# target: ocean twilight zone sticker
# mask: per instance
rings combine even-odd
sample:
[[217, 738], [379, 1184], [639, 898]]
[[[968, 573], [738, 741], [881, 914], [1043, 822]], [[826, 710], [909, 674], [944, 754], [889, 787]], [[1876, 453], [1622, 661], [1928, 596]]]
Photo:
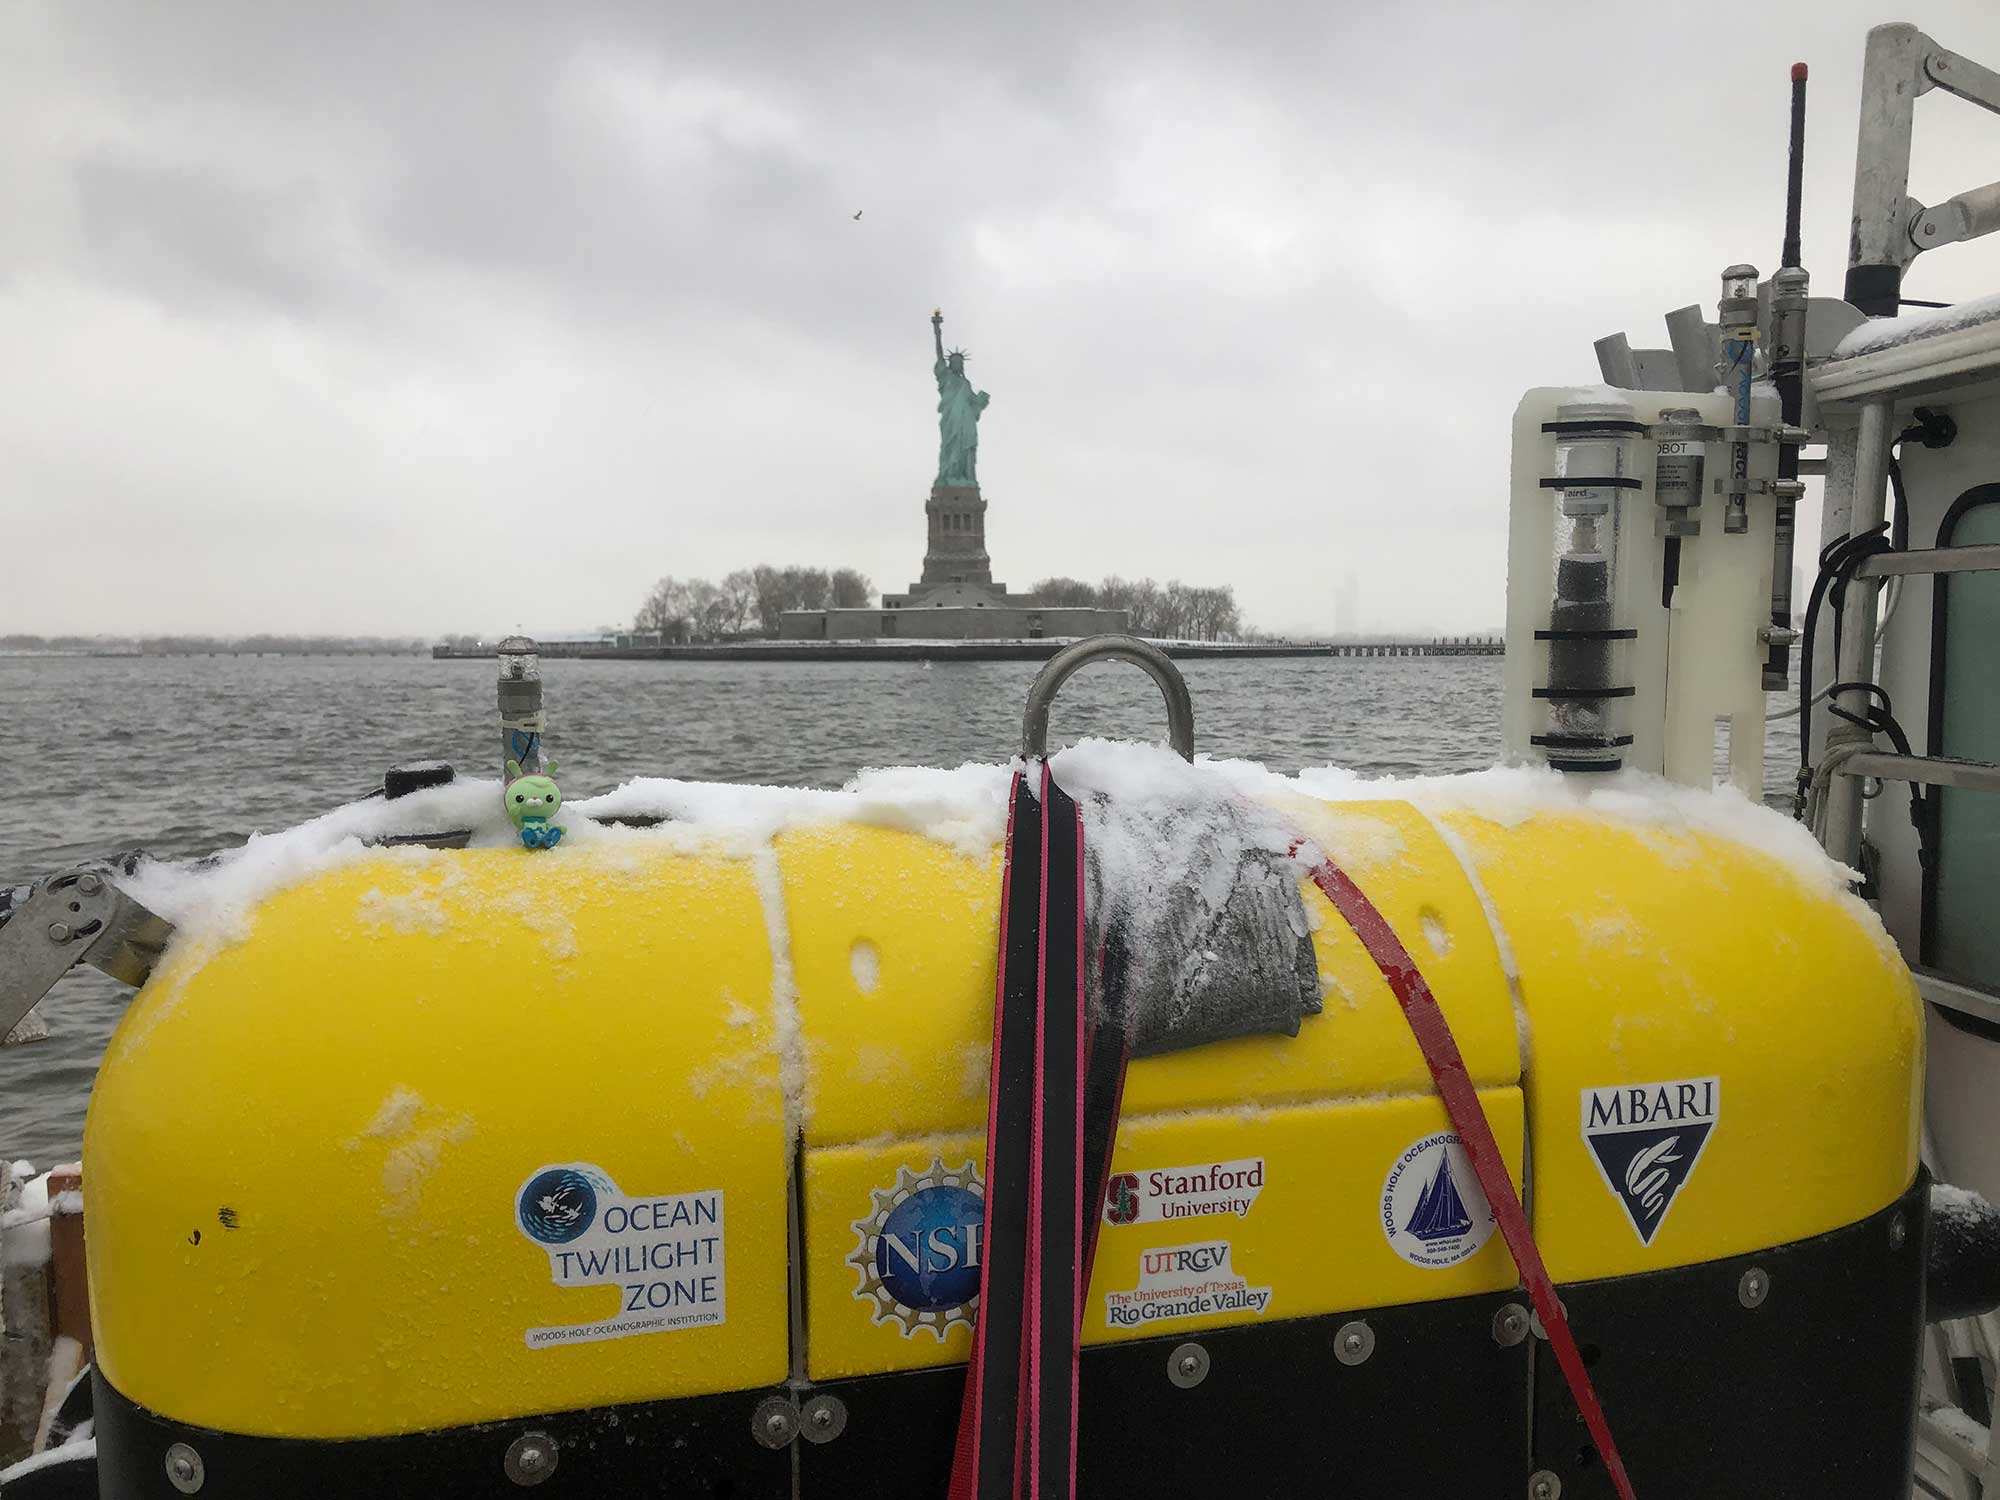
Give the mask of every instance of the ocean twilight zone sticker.
[[631, 1197], [622, 1193], [607, 1173], [590, 1163], [576, 1163], [541, 1167], [524, 1182], [515, 1198], [515, 1219], [522, 1233], [548, 1254], [552, 1282], [565, 1287], [611, 1285], [621, 1289], [621, 1309], [609, 1318], [589, 1323], [526, 1329], [524, 1339], [531, 1349], [724, 1324], [726, 1320], [723, 1192], [719, 1189], [656, 1197]]

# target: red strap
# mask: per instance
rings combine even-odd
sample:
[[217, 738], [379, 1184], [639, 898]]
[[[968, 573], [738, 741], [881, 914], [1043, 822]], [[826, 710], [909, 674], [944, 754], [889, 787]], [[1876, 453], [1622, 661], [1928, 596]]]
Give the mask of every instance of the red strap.
[[[1635, 1500], [1634, 1491], [1501, 1154], [1447, 1020], [1406, 947], [1367, 896], [1327, 858], [1311, 865], [1310, 877], [1361, 941], [1398, 1000], [1458, 1136], [1491, 1207], [1578, 1408], [1620, 1500]], [[1308, 847], [1301, 840], [1292, 847], [1296, 858]]]

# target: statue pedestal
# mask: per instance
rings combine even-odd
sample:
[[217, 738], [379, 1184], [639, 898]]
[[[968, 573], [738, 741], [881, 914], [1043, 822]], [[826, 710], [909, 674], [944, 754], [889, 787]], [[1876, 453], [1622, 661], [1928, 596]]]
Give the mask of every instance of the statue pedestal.
[[991, 586], [993, 582], [990, 558], [984, 542], [984, 518], [986, 505], [977, 486], [934, 485], [925, 507], [928, 524], [928, 540], [919, 587], [960, 582]]

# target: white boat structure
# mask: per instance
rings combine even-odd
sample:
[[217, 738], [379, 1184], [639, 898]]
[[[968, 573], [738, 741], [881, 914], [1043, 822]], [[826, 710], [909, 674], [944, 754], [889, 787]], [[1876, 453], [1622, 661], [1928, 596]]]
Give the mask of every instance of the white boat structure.
[[[1927, 208], [1906, 196], [1914, 100], [1935, 88], [2000, 113], [2000, 77], [1904, 24], [1868, 38], [1851, 252], [1843, 298], [1812, 297], [1796, 230], [1805, 71], [1794, 70], [1793, 188], [1779, 269], [1727, 268], [1716, 309], [1670, 312], [1667, 349], [1600, 340], [1601, 385], [1528, 391], [1513, 426], [1503, 769], [1402, 783], [1195, 758], [1194, 706], [1170, 661], [1138, 641], [1105, 637], [1061, 651], [1031, 691], [1018, 759], [956, 770], [867, 772], [836, 793], [637, 780], [599, 799], [561, 803], [531, 641], [500, 646], [501, 784], [430, 763], [391, 771], [380, 795], [187, 868], [140, 861], [65, 870], [0, 895], [0, 1037], [80, 961], [141, 987], [99, 1073], [77, 1182], [11, 1170], [0, 1187], [0, 1412], [37, 1450], [0, 1474], [6, 1498], [303, 1495], [1006, 1496], [1367, 1493], [1590, 1498], [1999, 1496], [2000, 1212], [2000, 608], [2000, 299], [1906, 314], [1902, 274], [1921, 252], [2000, 229], [2000, 182]], [[1049, 698], [1098, 656], [1142, 665], [1167, 696], [1170, 747], [1046, 746]], [[1760, 807], [1770, 703], [1804, 720], [1795, 817]], [[1791, 599], [1794, 508], [1810, 475], [1826, 478], [1818, 570], [1807, 600]]]

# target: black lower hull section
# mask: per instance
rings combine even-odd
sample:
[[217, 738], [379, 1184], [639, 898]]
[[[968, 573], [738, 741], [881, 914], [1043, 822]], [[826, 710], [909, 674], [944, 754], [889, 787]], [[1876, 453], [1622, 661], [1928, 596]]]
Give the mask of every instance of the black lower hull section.
[[[1080, 1493], [1093, 1496], [1241, 1500], [1308, 1495], [1522, 1497], [1540, 1470], [1559, 1478], [1564, 1500], [1612, 1495], [1544, 1342], [1498, 1340], [1495, 1317], [1521, 1298], [1494, 1295], [1092, 1347], [1083, 1352]], [[1731, 1495], [1892, 1500], [1907, 1486], [1922, 1322], [1926, 1185], [1921, 1179], [1896, 1205], [1832, 1234], [1730, 1260], [1561, 1289], [1637, 1491], [1644, 1496]], [[797, 1397], [837, 1397], [846, 1417], [831, 1439], [765, 1447], [753, 1433], [753, 1415], [776, 1388], [347, 1442], [251, 1438], [184, 1426], [135, 1406], [99, 1377], [95, 1407], [99, 1492], [108, 1500], [178, 1500], [166, 1463], [177, 1442], [200, 1457], [200, 1500], [262, 1500], [276, 1496], [469, 1497], [519, 1494], [507, 1470], [509, 1447], [528, 1432], [555, 1439], [558, 1462], [533, 1488], [539, 1498], [634, 1496], [941, 1500], [947, 1485], [963, 1368], [828, 1382]], [[1201, 1346], [1207, 1372], [1193, 1385], [1170, 1377], [1170, 1357], [1186, 1342]], [[1342, 1362], [1345, 1324], [1364, 1322], [1373, 1345], [1358, 1363]], [[34, 1475], [6, 1488], [7, 1500], [35, 1500]]]
[[[1835, 1233], [1740, 1257], [1650, 1275], [1564, 1286], [1560, 1293], [1636, 1488], [1641, 1496], [1899, 1497], [1908, 1493], [1923, 1327], [1928, 1177], [1920, 1173], [1917, 1185], [1890, 1209]], [[1546, 1345], [1536, 1341], [1535, 1466], [1559, 1476], [1563, 1500], [1611, 1500], [1614, 1494]]]

